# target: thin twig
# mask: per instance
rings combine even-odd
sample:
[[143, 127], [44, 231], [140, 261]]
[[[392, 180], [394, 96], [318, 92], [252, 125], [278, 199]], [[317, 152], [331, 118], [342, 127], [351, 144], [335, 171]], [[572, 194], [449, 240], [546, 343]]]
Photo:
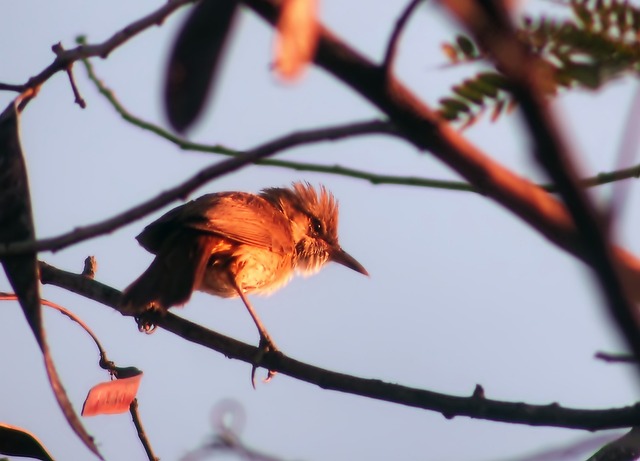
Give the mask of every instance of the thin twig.
[[[60, 305], [45, 299], [41, 299], [42, 304], [57, 310], [81, 326], [94, 342], [99, 352], [100, 357], [99, 366], [111, 373], [117, 373], [118, 369], [114, 362], [108, 360], [106, 352], [95, 334], [84, 321], [72, 312]], [[137, 399], [134, 399], [130, 406], [130, 411], [136, 429], [141, 442], [142, 443], [150, 461], [156, 461], [160, 458], [153, 457], [153, 451], [149, 441], [144, 431], [137, 409]], [[0, 292], [0, 300], [10, 300], [17, 301], [18, 297], [12, 293], [4, 293]], [[80, 276], [89, 280], [93, 280], [82, 273]]]
[[301, 145], [331, 139], [350, 136], [354, 130], [341, 126], [295, 132], [275, 139], [227, 160], [215, 164], [205, 168], [187, 180], [178, 185], [159, 194], [155, 197], [112, 217], [96, 223], [82, 227], [78, 227], [72, 231], [55, 237], [34, 241], [17, 242], [6, 245], [0, 245], [0, 256], [11, 254], [19, 254], [37, 251], [54, 251], [91, 238], [111, 232], [149, 214], [178, 199], [184, 199], [195, 190], [209, 181], [252, 164], [260, 160], [277, 153]]
[[[81, 96], [76, 84], [73, 72], [73, 62], [67, 66], [66, 71], [74, 97], [74, 102], [79, 105], [82, 109], [86, 109], [86, 102]], [[60, 42], [52, 46], [52, 51], [58, 56], [64, 52], [64, 48]]]
[[[631, 106], [628, 113], [618, 152], [616, 166], [618, 170], [635, 162], [638, 146], [640, 139], [640, 130], [637, 129], [640, 118], [640, 84], [636, 83], [635, 93], [631, 101]], [[608, 219], [610, 224], [614, 223], [616, 217], [620, 216], [628, 193], [629, 187], [622, 183], [613, 187], [612, 195], [610, 205], [608, 212]]]
[[382, 69], [385, 76], [391, 75], [393, 70], [393, 62], [395, 58], [399, 39], [408, 21], [412, 14], [423, 0], [412, 0], [410, 2], [397, 20], [389, 40], [382, 65]]
[[[108, 362], [106, 352], [96, 336], [86, 323], [72, 312], [60, 305], [52, 302], [45, 299], [41, 299], [41, 303], [46, 306], [50, 307], [60, 312], [78, 324], [93, 340], [99, 352], [101, 362]], [[18, 297], [13, 293], [6, 293], [0, 292], [0, 300], [7, 300], [18, 301]]]
[[[442, 413], [446, 417], [464, 416], [480, 419], [538, 426], [547, 426], [594, 430], [629, 427], [640, 424], [640, 405], [602, 410], [586, 410], [565, 408], [555, 403], [548, 405], [535, 405], [494, 400], [480, 396], [460, 397], [385, 382], [375, 379], [365, 379], [316, 367], [290, 358], [279, 352], [268, 352], [261, 355], [259, 366], [329, 389]], [[241, 360], [252, 365], [258, 355], [258, 348], [249, 345], [225, 336], [167, 312], [153, 320], [157, 325], [187, 340], [217, 351], [230, 358]], [[117, 310], [121, 299], [121, 292], [94, 280], [62, 270], [40, 262], [41, 283], [55, 285], [111, 307]]]
[[86, 109], [86, 101], [82, 97], [78, 89], [74, 78], [72, 65], [67, 68], [66, 72], [68, 76], [69, 80], [74, 96], [74, 102], [79, 105], [82, 109]]
[[[361, 179], [375, 185], [397, 185], [441, 189], [455, 191], [481, 192], [477, 188], [466, 182], [409, 176], [384, 175], [338, 165], [330, 165], [274, 159], [263, 159], [254, 163], [258, 165], [276, 167], [300, 171], [323, 173]], [[89, 78], [118, 114], [126, 121], [142, 129], [153, 133], [186, 151], [212, 153], [228, 156], [242, 156], [245, 152], [218, 145], [196, 143], [176, 135], [161, 127], [138, 117], [125, 108], [115, 95], [96, 74], [93, 66], [89, 60], [83, 60]], [[333, 141], [349, 136], [376, 134], [384, 134], [402, 137], [400, 133], [390, 121], [376, 120], [357, 122], [323, 128], [328, 132], [333, 131], [335, 137], [327, 137], [326, 140]], [[640, 177], [640, 165], [610, 172], [604, 172], [581, 180], [581, 187], [594, 187], [622, 180]], [[550, 184], [540, 184], [539, 187], [549, 192], [556, 192], [557, 188]]]
[[134, 398], [129, 407], [131, 416], [139, 438], [143, 446], [149, 460], [150, 461], [159, 461], [160, 458], [156, 457], [153, 450], [145, 431], [140, 418], [138, 410], [138, 403], [137, 398]]
[[0, 90], [15, 91], [22, 93], [30, 89], [37, 88], [59, 71], [67, 70], [73, 63], [83, 58], [96, 57], [107, 58], [112, 51], [136, 35], [154, 25], [161, 25], [169, 15], [182, 6], [191, 3], [196, 0], [169, 0], [160, 8], [148, 15], [127, 25], [102, 43], [90, 45], [81, 45], [75, 48], [61, 51], [50, 65], [21, 85], [16, 85], [0, 83]]
[[597, 352], [594, 356], [595, 358], [603, 361], [609, 363], [625, 363], [638, 364], [638, 360], [635, 356], [628, 354], [622, 354], [618, 353], [618, 354], [602, 352]]

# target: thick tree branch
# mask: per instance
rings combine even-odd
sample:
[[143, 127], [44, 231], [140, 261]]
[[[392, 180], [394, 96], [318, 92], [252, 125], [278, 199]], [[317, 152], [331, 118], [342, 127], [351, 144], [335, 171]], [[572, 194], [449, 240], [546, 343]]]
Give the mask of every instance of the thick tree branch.
[[[345, 83], [385, 113], [398, 129], [419, 148], [428, 150], [475, 186], [480, 192], [503, 206], [525, 221], [553, 243], [587, 263], [592, 263], [591, 258], [585, 252], [573, 221], [563, 204], [545, 191], [494, 161], [490, 157], [468, 141], [456, 130], [438, 116], [437, 112], [427, 106], [395, 77], [385, 75], [380, 66], [373, 63], [346, 44], [325, 27], [321, 27], [319, 45], [315, 60], [317, 64]], [[614, 251], [617, 265], [627, 285], [634, 289], [633, 298], [640, 300], [640, 260], [622, 248], [616, 247]], [[275, 0], [242, 0], [273, 26], [277, 18], [279, 3]]]
[[445, 2], [462, 23], [466, 26], [509, 79], [511, 90], [521, 106], [525, 122], [529, 131], [534, 155], [557, 186], [578, 230], [578, 241], [582, 255], [595, 272], [608, 303], [610, 313], [620, 328], [636, 357], [640, 358], [640, 314], [633, 304], [627, 297], [625, 288], [615, 266], [614, 258], [604, 222], [581, 187], [570, 155], [570, 151], [562, 136], [544, 95], [544, 87], [553, 78], [550, 69], [529, 52], [518, 39], [502, 2], [486, 3], [482, 4], [469, 0], [465, 2], [451, 1]]
[[[265, 354], [257, 365], [319, 386], [323, 388], [429, 410], [441, 413], [446, 417], [467, 416], [473, 418], [537, 426], [549, 426], [593, 430], [627, 427], [640, 424], [640, 405], [604, 410], [587, 410], [564, 408], [557, 404], [535, 405], [491, 400], [478, 393], [470, 397], [460, 397], [388, 383], [374, 379], [365, 379], [316, 367], [293, 359], [278, 352]], [[154, 318], [155, 324], [187, 340], [217, 351], [228, 357], [253, 364], [259, 349], [215, 332], [170, 313]], [[111, 307], [117, 310], [122, 292], [83, 276], [61, 270], [42, 262], [40, 266], [42, 283], [61, 287]]]

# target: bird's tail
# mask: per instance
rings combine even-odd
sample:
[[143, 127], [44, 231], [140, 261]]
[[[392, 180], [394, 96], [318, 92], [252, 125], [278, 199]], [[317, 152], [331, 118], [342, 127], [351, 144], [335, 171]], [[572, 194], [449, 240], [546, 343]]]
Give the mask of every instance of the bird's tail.
[[202, 277], [216, 239], [214, 236], [193, 230], [186, 229], [176, 233], [170, 238], [166, 240], [148, 269], [123, 292], [121, 307], [128, 313], [142, 313], [152, 306], [163, 309], [186, 303]]

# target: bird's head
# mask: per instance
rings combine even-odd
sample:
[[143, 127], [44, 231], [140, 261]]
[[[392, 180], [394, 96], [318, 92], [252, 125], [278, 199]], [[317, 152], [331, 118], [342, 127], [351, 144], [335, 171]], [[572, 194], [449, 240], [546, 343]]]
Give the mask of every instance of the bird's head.
[[320, 186], [318, 191], [308, 183], [296, 182], [289, 188], [277, 188], [265, 189], [261, 195], [279, 207], [290, 221], [293, 238], [295, 243], [296, 259], [296, 267], [302, 274], [312, 274], [321, 269], [326, 262], [333, 261], [365, 275], [369, 274], [359, 262], [340, 247], [338, 239], [338, 221], [339, 213], [338, 204], [334, 197], [324, 186]]

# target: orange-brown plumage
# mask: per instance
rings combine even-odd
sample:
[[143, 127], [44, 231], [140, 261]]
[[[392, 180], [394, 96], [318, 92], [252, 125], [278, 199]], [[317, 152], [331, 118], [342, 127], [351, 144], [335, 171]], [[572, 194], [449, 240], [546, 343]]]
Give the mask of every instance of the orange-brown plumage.
[[366, 275], [366, 270], [340, 247], [338, 241], [338, 205], [332, 194], [321, 186], [319, 192], [307, 183], [295, 183], [289, 188], [268, 188], [257, 194], [238, 192], [224, 192], [205, 195], [170, 211], [144, 229], [137, 239], [142, 246], [157, 256], [148, 269], [124, 291], [122, 302], [123, 308], [132, 313], [141, 313], [152, 307], [165, 309], [186, 303], [195, 289], [222, 297], [241, 296], [247, 305], [245, 293], [266, 293], [276, 290], [286, 284], [296, 271], [313, 274], [330, 259]]

